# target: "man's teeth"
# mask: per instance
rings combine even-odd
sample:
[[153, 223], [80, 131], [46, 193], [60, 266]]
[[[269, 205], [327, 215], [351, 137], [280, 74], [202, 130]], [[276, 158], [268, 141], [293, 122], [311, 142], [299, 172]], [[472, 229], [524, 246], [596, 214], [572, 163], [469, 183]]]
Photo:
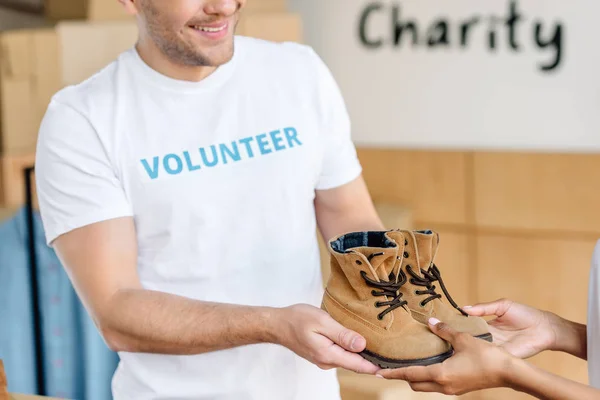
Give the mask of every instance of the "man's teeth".
[[220, 27], [210, 27], [194, 26], [194, 29], [206, 32], [218, 32], [223, 30], [226, 26], [224, 25]]

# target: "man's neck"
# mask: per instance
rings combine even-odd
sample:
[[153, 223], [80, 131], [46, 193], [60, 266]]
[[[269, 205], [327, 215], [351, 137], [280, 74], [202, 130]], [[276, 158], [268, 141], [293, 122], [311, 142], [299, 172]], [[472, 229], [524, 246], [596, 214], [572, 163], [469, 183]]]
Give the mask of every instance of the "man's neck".
[[215, 71], [217, 67], [209, 66], [197, 66], [193, 67], [174, 63], [165, 56], [154, 44], [151, 40], [140, 40], [136, 45], [136, 49], [141, 59], [151, 68], [165, 76], [178, 80], [194, 82], [198, 82], [203, 80]]

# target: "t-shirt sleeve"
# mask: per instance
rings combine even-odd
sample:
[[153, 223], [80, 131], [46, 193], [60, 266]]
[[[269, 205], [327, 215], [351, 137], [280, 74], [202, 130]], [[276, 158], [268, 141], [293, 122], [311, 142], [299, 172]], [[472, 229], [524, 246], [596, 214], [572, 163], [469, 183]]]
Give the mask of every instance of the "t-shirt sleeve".
[[36, 156], [36, 185], [39, 204], [47, 242], [49, 246], [59, 236], [75, 229], [98, 222], [119, 217], [132, 216], [132, 210], [122, 185], [109, 159], [106, 147], [87, 118], [72, 107], [52, 100], [40, 127]]
[[314, 56], [317, 63], [320, 107], [322, 126], [320, 134], [323, 140], [323, 156], [321, 172], [316, 186], [316, 190], [324, 190], [341, 186], [357, 178], [362, 173], [362, 168], [358, 159], [356, 149], [351, 138], [351, 123], [341, 91], [331, 72], [319, 56], [313, 51]]

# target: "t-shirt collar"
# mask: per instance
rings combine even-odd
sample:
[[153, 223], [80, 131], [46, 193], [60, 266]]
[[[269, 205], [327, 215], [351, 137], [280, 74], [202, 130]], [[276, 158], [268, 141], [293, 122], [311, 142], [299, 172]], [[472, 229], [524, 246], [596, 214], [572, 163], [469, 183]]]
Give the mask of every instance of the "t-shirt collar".
[[185, 92], [211, 89], [219, 86], [226, 82], [233, 72], [238, 56], [239, 50], [237, 40], [233, 43], [235, 47], [232, 59], [227, 63], [220, 66], [212, 73], [201, 81], [195, 82], [175, 79], [165, 75], [151, 68], [140, 56], [136, 48], [134, 47], [130, 49], [127, 55], [132, 61], [131, 63], [135, 73], [150, 81], [154, 84], [168, 90], [177, 91], [185, 91]]

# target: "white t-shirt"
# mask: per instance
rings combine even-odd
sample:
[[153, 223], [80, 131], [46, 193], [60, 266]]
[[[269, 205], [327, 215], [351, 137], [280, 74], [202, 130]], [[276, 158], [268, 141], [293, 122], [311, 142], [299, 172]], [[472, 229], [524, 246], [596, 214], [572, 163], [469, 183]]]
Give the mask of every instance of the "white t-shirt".
[[587, 344], [587, 353], [590, 385], [596, 388], [600, 389], [600, 241], [598, 241], [592, 259], [589, 283], [588, 298]]
[[[320, 304], [322, 289], [314, 207], [315, 191], [339, 186], [358, 178], [361, 170], [351, 138], [349, 118], [339, 90], [328, 69], [311, 48], [293, 43], [279, 44], [237, 36], [234, 58], [201, 82], [178, 81], [160, 74], [145, 64], [134, 49], [123, 53], [116, 61], [84, 83], [64, 89], [53, 98], [40, 129], [36, 171], [39, 200], [48, 243], [70, 230], [100, 221], [125, 216], [134, 216], [139, 249], [138, 270], [143, 287], [205, 301], [279, 307], [299, 303]], [[120, 353], [121, 361], [113, 381], [114, 399], [261, 399], [339, 399], [339, 389], [334, 370], [323, 371], [280, 346], [263, 344], [193, 356]]]

